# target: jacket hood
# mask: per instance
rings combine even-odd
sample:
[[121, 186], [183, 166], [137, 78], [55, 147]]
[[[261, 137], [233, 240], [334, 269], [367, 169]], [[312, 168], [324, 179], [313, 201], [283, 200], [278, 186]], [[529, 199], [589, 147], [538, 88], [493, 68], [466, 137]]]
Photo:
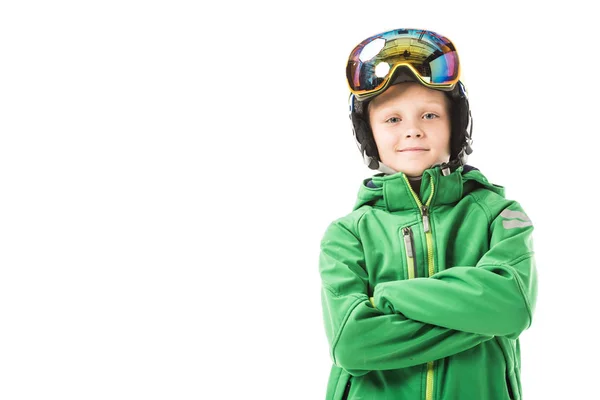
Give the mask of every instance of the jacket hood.
[[[468, 165], [457, 167], [451, 174], [444, 176], [439, 165], [423, 171], [419, 196], [420, 199], [428, 199], [433, 191], [430, 207], [447, 204], [453, 204], [472, 191], [481, 187], [493, 191], [504, 198], [504, 187], [490, 183], [484, 175], [476, 168]], [[365, 205], [392, 211], [404, 210], [419, 207], [412, 194], [408, 178], [402, 171], [388, 175], [382, 173], [363, 180], [358, 193], [357, 200], [353, 208], [355, 210]]]

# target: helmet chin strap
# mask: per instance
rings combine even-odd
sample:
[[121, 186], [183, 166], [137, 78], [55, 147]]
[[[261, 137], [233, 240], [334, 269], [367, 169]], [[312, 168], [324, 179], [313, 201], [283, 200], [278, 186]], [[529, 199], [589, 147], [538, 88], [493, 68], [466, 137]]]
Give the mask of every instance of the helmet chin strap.
[[395, 170], [380, 161], [378, 161], [378, 166], [377, 170], [378, 170], [386, 174], [387, 175], [395, 174], [399, 172]]

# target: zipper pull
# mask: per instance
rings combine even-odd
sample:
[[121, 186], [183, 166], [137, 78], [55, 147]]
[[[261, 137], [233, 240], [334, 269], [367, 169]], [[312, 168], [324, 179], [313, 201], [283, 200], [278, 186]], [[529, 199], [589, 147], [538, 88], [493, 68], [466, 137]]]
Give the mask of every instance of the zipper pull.
[[423, 224], [424, 228], [424, 232], [429, 232], [430, 229], [429, 222], [428, 207], [425, 205], [424, 204], [421, 208], [422, 212]]
[[411, 232], [410, 228], [406, 227], [402, 229], [405, 246], [407, 254], [408, 257], [412, 258], [414, 257], [413, 252], [413, 247], [411, 239]]

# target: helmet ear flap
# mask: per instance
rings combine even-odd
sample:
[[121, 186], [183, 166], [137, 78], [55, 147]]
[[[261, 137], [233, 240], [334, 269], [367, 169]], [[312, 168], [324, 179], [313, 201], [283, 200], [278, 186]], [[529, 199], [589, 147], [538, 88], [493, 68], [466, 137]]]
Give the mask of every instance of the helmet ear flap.
[[370, 169], [378, 169], [380, 160], [377, 148], [368, 119], [368, 101], [359, 102], [351, 95], [350, 103], [350, 118], [353, 126], [353, 130], [357, 144], [366, 163]]
[[357, 141], [360, 145], [360, 151], [367, 155], [374, 158], [379, 159], [378, 151], [374, 140], [370, 126], [364, 119], [355, 114], [353, 114], [351, 118], [352, 120], [353, 126]]
[[457, 160], [460, 153], [463, 147], [465, 139], [464, 130], [465, 132], [465, 126], [467, 122], [464, 117], [465, 112], [463, 103], [459, 100], [454, 100], [452, 103], [451, 142], [451, 160]]
[[457, 85], [452, 91], [447, 94], [451, 102], [451, 106], [452, 124], [451, 128], [452, 132], [451, 139], [451, 160], [457, 161], [462, 165], [466, 164], [468, 156], [473, 151], [471, 147], [472, 119], [466, 91], [463, 84], [459, 81]]

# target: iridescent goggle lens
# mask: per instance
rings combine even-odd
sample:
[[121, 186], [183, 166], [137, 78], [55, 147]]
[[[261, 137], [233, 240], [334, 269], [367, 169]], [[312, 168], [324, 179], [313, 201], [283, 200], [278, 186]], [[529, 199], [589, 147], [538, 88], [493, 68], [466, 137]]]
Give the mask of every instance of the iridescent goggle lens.
[[459, 79], [460, 70], [458, 56], [454, 44], [448, 39], [431, 31], [412, 29], [398, 29], [373, 36], [360, 43], [350, 54], [347, 67], [347, 78], [350, 90], [358, 99], [365, 99], [383, 91], [387, 86], [396, 69], [401, 66], [408, 67], [412, 72], [424, 85], [441, 90], [451, 90]]

